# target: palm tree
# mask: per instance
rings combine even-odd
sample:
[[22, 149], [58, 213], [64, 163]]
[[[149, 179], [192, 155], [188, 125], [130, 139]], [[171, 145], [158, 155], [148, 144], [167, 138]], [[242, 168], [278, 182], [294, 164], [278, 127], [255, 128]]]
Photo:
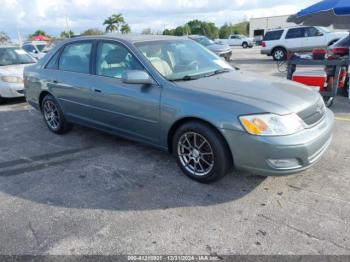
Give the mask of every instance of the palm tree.
[[131, 30], [130, 26], [126, 23], [127, 24], [123, 24], [120, 29], [121, 33], [123, 34], [127, 34], [131, 32]]
[[113, 14], [113, 15], [109, 17], [104, 21], [103, 25], [106, 25], [106, 27], [105, 31], [108, 32], [113, 32], [118, 30], [120, 26], [120, 25], [125, 23], [124, 18], [122, 15], [123, 14]]

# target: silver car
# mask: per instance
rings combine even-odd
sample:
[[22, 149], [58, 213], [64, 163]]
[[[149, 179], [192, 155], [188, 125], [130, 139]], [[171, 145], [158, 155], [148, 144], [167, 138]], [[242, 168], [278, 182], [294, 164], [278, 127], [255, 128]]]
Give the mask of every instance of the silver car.
[[23, 70], [26, 65], [35, 63], [37, 61], [32, 57], [25, 51], [19, 48], [15, 47], [0, 47], [0, 103], [4, 101], [9, 98], [24, 97], [23, 87], [24, 89], [23, 80]]
[[90, 127], [148, 144], [173, 154], [183, 172], [191, 178], [204, 183], [215, 181], [234, 169], [243, 170], [262, 175], [284, 175], [299, 172], [313, 165], [323, 154], [331, 142], [334, 116], [325, 106], [320, 94], [305, 86], [290, 81], [264, 77], [235, 70], [231, 66], [204, 47], [188, 39], [162, 36], [96, 36], [70, 39], [58, 45], [46, 56], [35, 65], [27, 67], [24, 72], [25, 94], [28, 102], [42, 112], [45, 123], [52, 132], [63, 135], [72, 129], [73, 123]]

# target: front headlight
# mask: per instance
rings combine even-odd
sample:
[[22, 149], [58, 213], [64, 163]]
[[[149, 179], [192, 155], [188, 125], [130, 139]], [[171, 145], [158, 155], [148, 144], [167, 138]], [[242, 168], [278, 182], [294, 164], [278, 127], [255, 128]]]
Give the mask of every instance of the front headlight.
[[295, 114], [286, 115], [282, 116], [273, 114], [258, 114], [256, 115], [248, 115], [239, 117], [239, 119], [244, 128], [249, 134], [263, 136], [279, 136], [290, 135], [298, 132], [304, 129], [303, 121]]
[[2, 76], [1, 79], [3, 82], [12, 83], [23, 83], [23, 79], [22, 77], [12, 76]]

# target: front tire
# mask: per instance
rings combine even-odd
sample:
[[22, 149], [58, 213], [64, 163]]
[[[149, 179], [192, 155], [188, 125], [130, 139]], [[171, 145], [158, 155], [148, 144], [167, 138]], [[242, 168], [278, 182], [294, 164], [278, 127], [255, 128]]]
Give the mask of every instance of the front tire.
[[242, 45], [242, 46], [244, 49], [248, 48], [248, 43], [247, 42], [243, 42]]
[[287, 56], [287, 51], [283, 48], [279, 47], [274, 49], [272, 55], [274, 60], [277, 61], [282, 61], [286, 60]]
[[220, 134], [213, 128], [205, 124], [198, 122], [189, 122], [180, 127], [175, 133], [173, 140], [173, 150], [179, 166], [186, 175], [192, 179], [202, 183], [211, 183], [225, 176], [229, 171], [232, 165], [231, 154], [226, 143]]
[[47, 95], [43, 98], [42, 103], [42, 107], [41, 107], [44, 120], [50, 131], [57, 134], [65, 134], [72, 130], [73, 125], [71, 123], [67, 122], [61, 109], [59, 105], [52, 95]]

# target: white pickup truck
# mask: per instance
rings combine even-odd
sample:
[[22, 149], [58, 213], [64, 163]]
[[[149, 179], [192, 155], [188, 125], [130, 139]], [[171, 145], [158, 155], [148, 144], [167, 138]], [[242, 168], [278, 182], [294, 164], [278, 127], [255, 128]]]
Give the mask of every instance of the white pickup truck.
[[252, 48], [254, 45], [254, 40], [243, 35], [231, 35], [227, 38], [229, 39], [216, 39], [215, 41], [216, 43], [225, 44], [231, 46], [241, 46], [244, 48]]

